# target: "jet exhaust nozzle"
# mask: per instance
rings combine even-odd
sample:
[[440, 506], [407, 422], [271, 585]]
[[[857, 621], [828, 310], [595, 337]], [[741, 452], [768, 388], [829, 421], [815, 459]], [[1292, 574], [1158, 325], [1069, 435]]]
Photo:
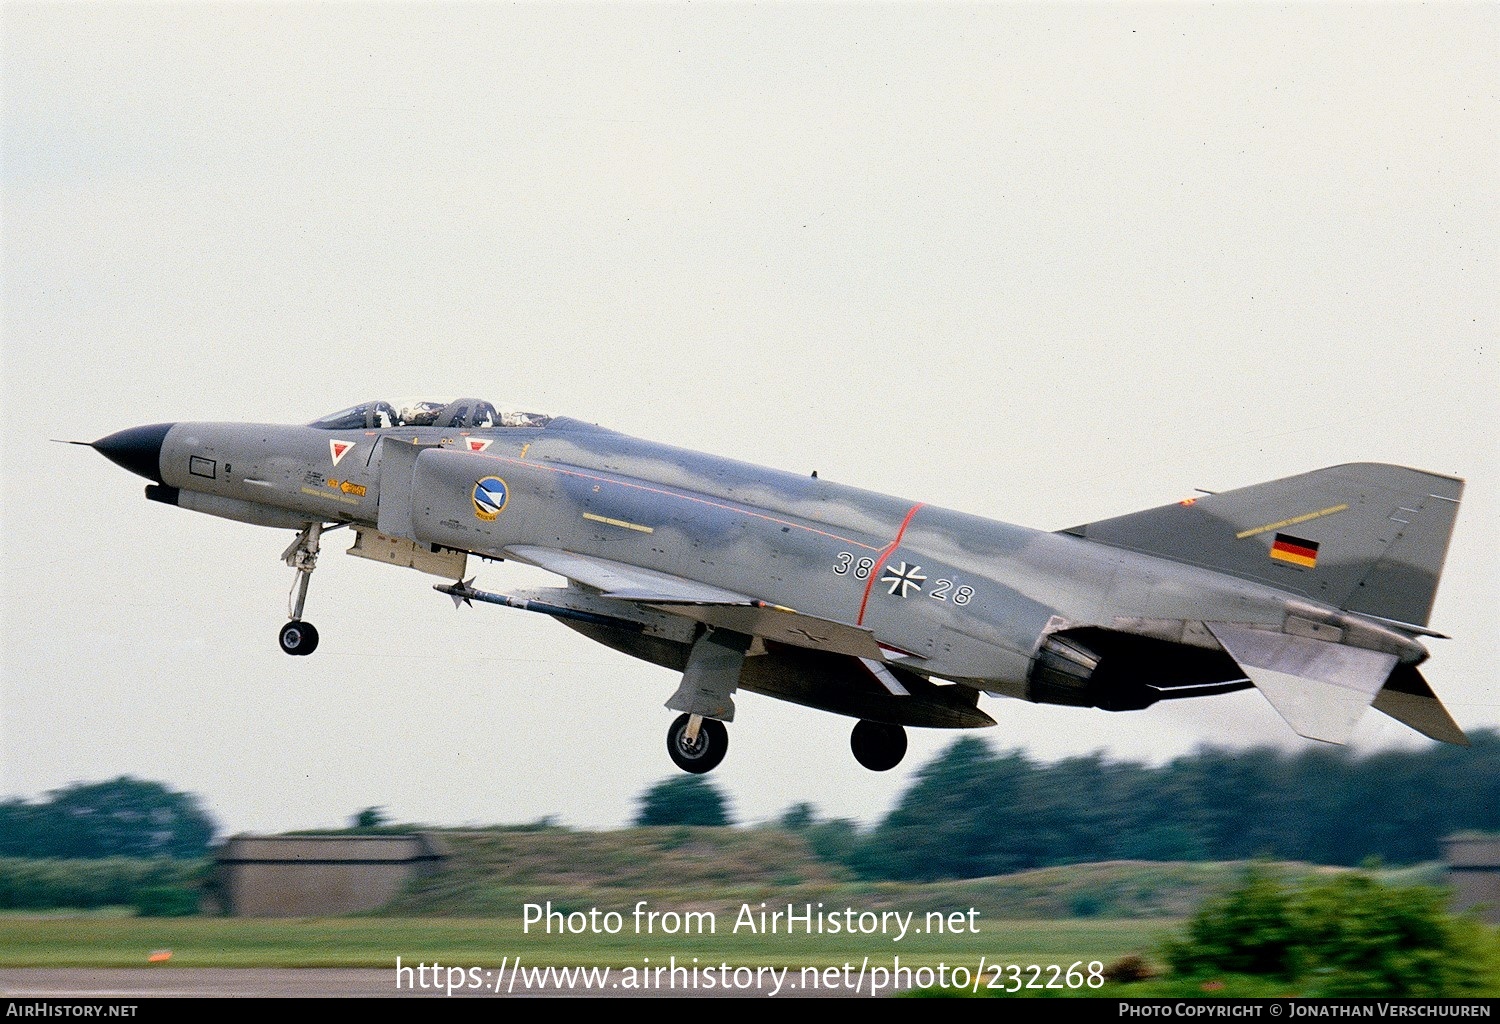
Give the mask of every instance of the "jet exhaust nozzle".
[[91, 447], [119, 466], [131, 472], [160, 484], [164, 483], [160, 466], [160, 456], [165, 437], [175, 423], [165, 423], [130, 428], [117, 432], [92, 443]]

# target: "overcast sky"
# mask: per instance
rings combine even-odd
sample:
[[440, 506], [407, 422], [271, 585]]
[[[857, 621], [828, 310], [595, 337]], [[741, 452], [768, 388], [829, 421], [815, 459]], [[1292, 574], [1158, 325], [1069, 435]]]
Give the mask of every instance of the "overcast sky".
[[[46, 443], [175, 419], [302, 422], [365, 399], [470, 395], [581, 418], [631, 433], [1048, 530], [1351, 460], [1392, 461], [1469, 479], [1433, 621], [1429, 680], [1465, 729], [1500, 726], [1496, 678], [1500, 531], [1497, 16], [1495, 4], [941, 5], [5, 4], [3, 15], [4, 636], [0, 795], [32, 797], [71, 782], [131, 774], [197, 793], [228, 833], [340, 824], [362, 806], [433, 824], [523, 822], [551, 814], [575, 826], [623, 825], [646, 787], [674, 773], [663, 744], [674, 674], [599, 647], [544, 617], [489, 606], [455, 611], [426, 576], [342, 556], [348, 534], [331, 536], [308, 601], [323, 642], [313, 658], [286, 658], [275, 643], [293, 573], [277, 559], [291, 536], [145, 502], [137, 479], [87, 449]], [[745, 694], [716, 774], [741, 821], [764, 820], [805, 799], [827, 814], [875, 821], [952, 734], [914, 729], [907, 762], [884, 776], [859, 769], [847, 748], [849, 720]], [[1255, 691], [1121, 715], [986, 699], [990, 743], [1050, 759], [1093, 751], [1156, 763], [1204, 744], [1303, 746]], [[1428, 742], [1374, 712], [1355, 733], [1362, 750]], [[481, 567], [477, 584], [490, 590], [541, 581], [507, 565]]]

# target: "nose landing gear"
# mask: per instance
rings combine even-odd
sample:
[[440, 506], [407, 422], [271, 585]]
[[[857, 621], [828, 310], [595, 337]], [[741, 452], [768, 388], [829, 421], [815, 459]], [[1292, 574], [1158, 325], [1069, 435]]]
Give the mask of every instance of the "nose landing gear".
[[316, 567], [323, 524], [315, 522], [307, 525], [283, 554], [283, 560], [298, 572], [289, 595], [289, 620], [279, 631], [280, 648], [289, 655], [302, 656], [311, 654], [318, 646], [319, 634], [313, 625], [301, 620], [311, 574]]
[[279, 643], [282, 650], [289, 655], [299, 656], [311, 654], [317, 647], [319, 637], [316, 627], [304, 621], [296, 620], [288, 622], [281, 627], [279, 634]]

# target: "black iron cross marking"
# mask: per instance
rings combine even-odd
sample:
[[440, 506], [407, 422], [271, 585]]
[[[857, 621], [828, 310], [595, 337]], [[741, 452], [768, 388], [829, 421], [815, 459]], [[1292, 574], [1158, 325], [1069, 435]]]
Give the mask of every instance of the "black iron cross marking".
[[922, 584], [928, 578], [921, 573], [921, 565], [909, 565], [903, 560], [896, 569], [887, 564], [884, 568], [885, 575], [881, 577], [881, 582], [890, 584], [889, 593], [894, 596], [907, 597], [909, 588], [921, 592]]

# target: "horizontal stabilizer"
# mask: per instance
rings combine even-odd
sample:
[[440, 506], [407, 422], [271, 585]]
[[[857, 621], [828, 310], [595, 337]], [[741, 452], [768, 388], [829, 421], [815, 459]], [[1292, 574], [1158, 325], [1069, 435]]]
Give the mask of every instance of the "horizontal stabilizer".
[[1305, 737], [1332, 743], [1345, 743], [1387, 680], [1398, 658], [1394, 655], [1281, 633], [1219, 623], [1207, 623], [1209, 630], [1294, 731]]
[[1374, 708], [1432, 739], [1467, 747], [1470, 743], [1461, 728], [1455, 723], [1419, 671], [1413, 666], [1403, 665], [1397, 667], [1374, 700]]

